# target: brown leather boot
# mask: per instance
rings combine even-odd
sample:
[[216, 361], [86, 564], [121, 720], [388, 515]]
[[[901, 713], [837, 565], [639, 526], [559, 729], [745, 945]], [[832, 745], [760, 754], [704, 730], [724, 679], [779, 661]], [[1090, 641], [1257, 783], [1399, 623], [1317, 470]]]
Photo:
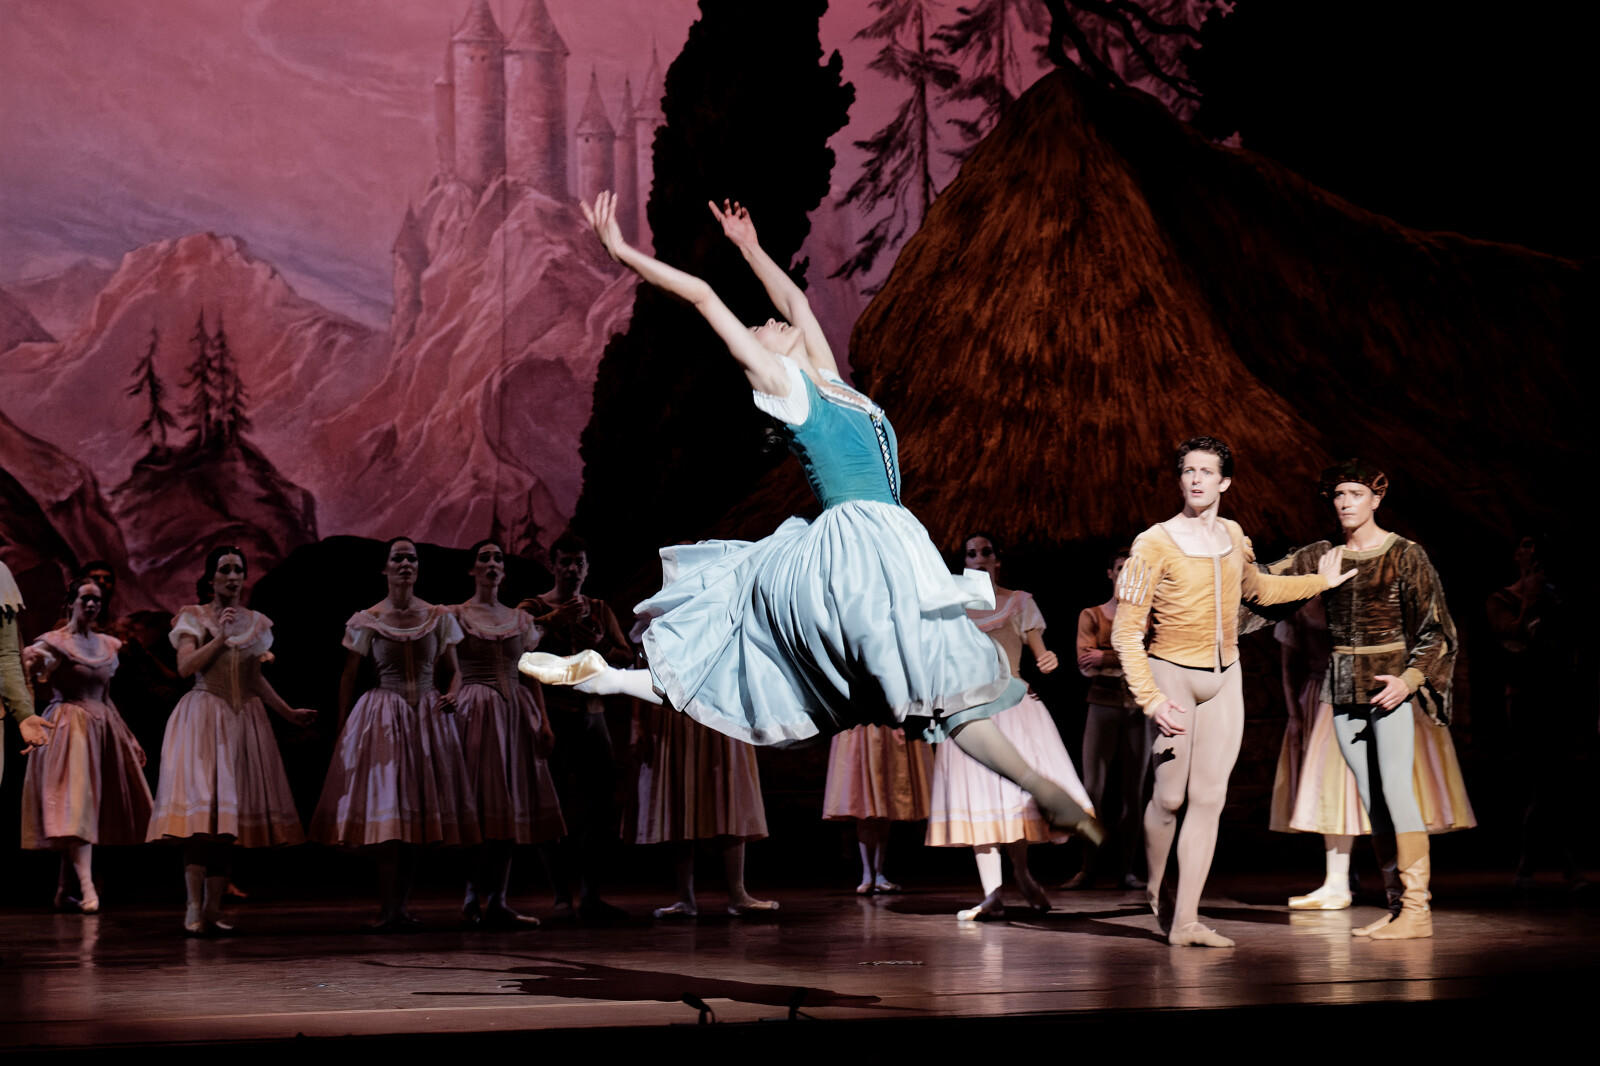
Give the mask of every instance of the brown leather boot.
[[1371, 934], [1372, 940], [1386, 940], [1427, 938], [1433, 935], [1429, 901], [1430, 861], [1428, 836], [1425, 831], [1396, 834], [1399, 875], [1404, 886], [1401, 914], [1393, 921], [1374, 930]]

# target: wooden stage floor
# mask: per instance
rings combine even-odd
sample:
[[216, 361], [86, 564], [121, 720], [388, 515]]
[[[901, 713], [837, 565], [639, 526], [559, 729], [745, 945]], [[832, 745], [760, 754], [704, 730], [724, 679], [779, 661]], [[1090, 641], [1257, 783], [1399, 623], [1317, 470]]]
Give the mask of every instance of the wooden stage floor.
[[[869, 899], [812, 890], [778, 894], [784, 908], [772, 919], [736, 920], [721, 914], [722, 895], [707, 891], [698, 921], [655, 922], [646, 917], [609, 928], [550, 923], [530, 933], [493, 933], [458, 929], [446, 898], [423, 899], [417, 909], [431, 929], [408, 936], [363, 933], [367, 902], [247, 904], [232, 910], [241, 932], [223, 940], [176, 936], [179, 913], [145, 908], [87, 917], [15, 910], [0, 913], [0, 1052], [112, 1050], [142, 1044], [199, 1046], [218, 1041], [259, 1049], [302, 1033], [301, 1050], [361, 1047], [363, 1039], [449, 1040], [460, 1046], [540, 1029], [541, 1047], [583, 1038], [585, 1047], [686, 1037], [699, 1015], [681, 997], [695, 995], [713, 1010], [720, 1034], [748, 1033], [751, 1049], [793, 1050], [822, 1033], [892, 1027], [900, 1047], [931, 1047], [957, 1031], [934, 1021], [1116, 1025], [1125, 1033], [1204, 1015], [1289, 1019], [1326, 1007], [1384, 1009], [1387, 1023], [1402, 1024], [1401, 1007], [1450, 1011], [1448, 1024], [1505, 1013], [1560, 1026], [1571, 998], [1592, 994], [1600, 961], [1600, 918], [1593, 900], [1574, 902], [1550, 884], [1541, 907], [1515, 901], [1502, 882], [1440, 879], [1434, 939], [1384, 944], [1352, 939], [1348, 930], [1376, 914], [1372, 906], [1334, 913], [1289, 913], [1279, 902], [1293, 885], [1273, 879], [1222, 878], [1203, 912], [1239, 946], [1229, 950], [1168, 947], [1136, 892], [1055, 892], [1057, 909], [1047, 916], [963, 925], [951, 915], [969, 899], [963, 886]], [[629, 893], [615, 900], [643, 916], [660, 900]], [[803, 1024], [774, 1024], [798, 1002]]]

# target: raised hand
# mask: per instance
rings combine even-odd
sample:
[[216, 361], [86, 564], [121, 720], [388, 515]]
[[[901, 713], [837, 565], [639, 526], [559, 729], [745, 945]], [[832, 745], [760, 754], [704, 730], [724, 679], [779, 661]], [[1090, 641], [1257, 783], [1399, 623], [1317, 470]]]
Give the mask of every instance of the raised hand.
[[1342, 548], [1334, 547], [1325, 552], [1319, 560], [1318, 569], [1319, 574], [1326, 580], [1329, 588], [1334, 588], [1357, 575], [1358, 569], [1352, 568], [1341, 573], [1339, 568], [1343, 565]]
[[725, 199], [720, 210], [713, 201], [708, 201], [708, 207], [721, 225], [725, 236], [737, 246], [759, 246], [756, 231], [747, 209], [737, 202]]
[[622, 250], [628, 247], [622, 235], [616, 216], [617, 198], [615, 192], [603, 191], [598, 194], [592, 206], [579, 201], [585, 218], [610, 256], [620, 262]]

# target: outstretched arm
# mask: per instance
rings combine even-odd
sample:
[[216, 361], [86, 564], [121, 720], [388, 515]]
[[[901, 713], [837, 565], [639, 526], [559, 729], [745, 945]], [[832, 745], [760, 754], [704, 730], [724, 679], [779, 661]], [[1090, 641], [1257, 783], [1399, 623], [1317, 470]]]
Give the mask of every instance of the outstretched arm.
[[774, 260], [761, 247], [748, 210], [738, 203], [725, 200], [721, 209], [708, 200], [708, 207], [721, 225], [725, 235], [738, 248], [781, 315], [792, 325], [801, 330], [810, 361], [817, 370], [838, 376], [836, 360], [802, 290]]
[[782, 396], [788, 393], [788, 380], [778, 357], [766, 349], [732, 313], [704, 280], [660, 262], [626, 243], [616, 219], [616, 195], [610, 192], [601, 192], [593, 205], [580, 203], [584, 216], [611, 257], [637, 274], [645, 281], [691, 303], [724, 342], [733, 356], [741, 365], [752, 388], [765, 393]]

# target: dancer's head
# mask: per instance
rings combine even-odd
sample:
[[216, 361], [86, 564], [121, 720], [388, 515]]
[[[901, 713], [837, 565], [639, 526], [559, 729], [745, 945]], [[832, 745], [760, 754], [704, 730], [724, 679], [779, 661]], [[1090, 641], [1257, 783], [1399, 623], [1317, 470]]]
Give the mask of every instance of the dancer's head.
[[1234, 468], [1232, 452], [1226, 442], [1210, 436], [1197, 436], [1183, 442], [1175, 451], [1175, 466], [1181, 494], [1186, 508], [1198, 512], [1213, 507], [1230, 486]]
[[803, 345], [803, 331], [781, 319], [769, 318], [765, 323], [750, 328], [756, 339], [768, 350], [779, 354], [793, 357]]
[[196, 582], [197, 598], [203, 604], [215, 600], [228, 604], [236, 603], [241, 596], [247, 571], [244, 553], [237, 547], [230, 544], [214, 547], [207, 555], [202, 575]]
[[505, 553], [497, 540], [491, 538], [481, 540], [474, 544], [470, 550], [470, 569], [479, 588], [495, 589], [501, 584], [505, 573]]
[[1374, 465], [1358, 458], [1350, 458], [1324, 470], [1319, 480], [1319, 488], [1323, 496], [1331, 502], [1342, 529], [1348, 532], [1361, 528], [1374, 520], [1374, 515], [1386, 494], [1389, 484], [1387, 476]]
[[104, 600], [102, 610], [107, 609], [114, 595], [116, 584], [116, 573], [110, 562], [102, 559], [95, 559], [84, 564], [79, 570], [77, 576], [79, 580], [95, 582], [103, 592]]
[[386, 543], [384, 572], [391, 589], [398, 586], [405, 587], [413, 586], [418, 576], [419, 560], [416, 545], [412, 538], [402, 536], [393, 538]]
[[99, 585], [91, 581], [74, 580], [67, 588], [66, 607], [71, 624], [77, 628], [88, 628], [101, 613], [104, 601], [103, 592]]
[[1107, 554], [1107, 569], [1106, 574], [1112, 585], [1114, 587], [1129, 557], [1131, 548], [1123, 546], [1115, 549]]
[[581, 537], [569, 530], [565, 532], [552, 544], [549, 555], [551, 572], [555, 579], [557, 592], [565, 596], [575, 595], [580, 592], [589, 570], [587, 546]]
[[997, 538], [987, 532], [974, 532], [965, 539], [963, 564], [966, 569], [982, 570], [988, 573], [992, 580], [996, 579], [1001, 567], [1002, 556], [1001, 545]]

